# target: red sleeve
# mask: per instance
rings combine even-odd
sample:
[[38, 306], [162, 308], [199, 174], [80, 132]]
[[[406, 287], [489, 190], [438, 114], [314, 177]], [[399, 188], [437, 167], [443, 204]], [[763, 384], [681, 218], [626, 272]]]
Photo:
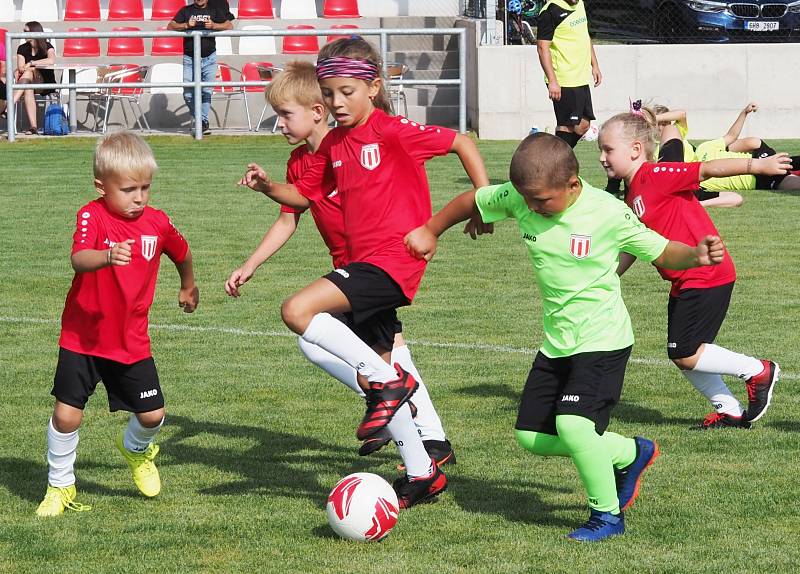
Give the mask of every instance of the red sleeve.
[[299, 193], [304, 196], [312, 202], [319, 201], [325, 197], [325, 182], [333, 178], [332, 167], [330, 163], [330, 145], [332, 140], [330, 132], [325, 138], [316, 153], [309, 155], [303, 163], [303, 172], [293, 182]]
[[76, 217], [76, 227], [73, 235], [72, 254], [87, 249], [99, 249], [96, 245], [100, 223], [97, 215], [92, 213], [88, 205], [79, 210]]
[[163, 251], [174, 263], [180, 263], [184, 261], [189, 250], [188, 243], [166, 214], [162, 213], [163, 219], [162, 231], [163, 243]]
[[431, 125], [422, 125], [401, 116], [391, 116], [385, 127], [395, 133], [401, 146], [411, 156], [421, 162], [427, 161], [433, 157], [445, 155], [450, 151], [457, 132], [447, 128]]
[[672, 194], [689, 193], [700, 189], [700, 162], [685, 163], [681, 162], [661, 162], [657, 163], [647, 163], [641, 169], [640, 176], [643, 184], [655, 186], [661, 192], [665, 194]]

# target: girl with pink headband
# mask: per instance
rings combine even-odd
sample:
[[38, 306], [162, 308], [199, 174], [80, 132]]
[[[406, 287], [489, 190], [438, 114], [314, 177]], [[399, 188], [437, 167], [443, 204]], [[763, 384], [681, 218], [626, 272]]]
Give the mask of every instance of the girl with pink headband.
[[404, 244], [405, 234], [426, 222], [431, 216], [430, 193], [424, 163], [433, 157], [455, 152], [476, 189], [490, 183], [476, 144], [468, 137], [443, 127], [423, 125], [393, 114], [383, 82], [380, 59], [373, 47], [361, 37], [350, 37], [325, 45], [319, 53], [317, 75], [324, 102], [338, 124], [324, 139], [308, 168], [293, 185], [272, 181], [262, 168], [251, 164], [241, 182], [282, 204], [301, 209], [321, 199], [324, 179], [333, 176], [341, 202], [348, 264], [316, 280], [287, 299], [282, 305], [282, 318], [287, 326], [309, 343], [319, 346], [355, 369], [367, 398], [367, 411], [355, 434], [363, 441], [386, 429], [397, 445], [407, 471], [393, 483], [402, 509], [432, 499], [446, 488], [447, 479], [426, 450], [413, 423], [409, 400], [419, 386], [413, 375], [397, 364], [389, 365], [391, 350], [377, 343], [372, 348], [333, 314], [347, 313], [353, 325], [379, 332], [398, 332], [396, 308], [412, 304], [427, 263], [409, 254]]

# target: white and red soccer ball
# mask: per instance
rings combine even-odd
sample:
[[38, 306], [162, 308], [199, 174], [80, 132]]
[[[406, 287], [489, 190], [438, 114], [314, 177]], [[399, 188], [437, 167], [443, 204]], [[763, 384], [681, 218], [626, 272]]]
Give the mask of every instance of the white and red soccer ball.
[[355, 473], [342, 478], [333, 488], [328, 498], [326, 510], [329, 523], [332, 529], [342, 538], [359, 541], [378, 541], [386, 537], [397, 522], [399, 508], [397, 496], [390, 484], [379, 476], [369, 473]]

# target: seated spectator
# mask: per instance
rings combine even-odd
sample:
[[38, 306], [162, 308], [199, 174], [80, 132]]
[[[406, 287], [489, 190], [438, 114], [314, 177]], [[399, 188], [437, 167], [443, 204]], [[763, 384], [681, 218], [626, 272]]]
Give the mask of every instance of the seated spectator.
[[0, 41], [0, 118], [6, 118], [6, 85], [5, 81], [6, 69], [6, 56], [5, 43]]
[[[16, 82], [21, 84], [36, 83], [56, 83], [53, 69], [37, 69], [38, 66], [53, 65], [55, 61], [55, 49], [49, 42], [43, 39], [34, 39], [20, 45], [17, 51], [17, 59]], [[14, 105], [20, 98], [24, 98], [25, 109], [29, 120], [30, 128], [26, 133], [33, 135], [38, 134], [36, 106], [34, 94], [34, 89], [16, 90], [14, 96]], [[42, 32], [43, 28], [38, 21], [26, 22], [23, 32]], [[55, 90], [35, 90], [41, 94], [50, 94]]]

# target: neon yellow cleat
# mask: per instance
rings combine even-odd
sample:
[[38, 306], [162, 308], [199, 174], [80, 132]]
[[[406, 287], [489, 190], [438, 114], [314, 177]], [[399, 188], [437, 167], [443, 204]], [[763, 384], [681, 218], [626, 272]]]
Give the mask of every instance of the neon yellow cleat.
[[123, 441], [124, 433], [119, 435], [116, 441], [116, 446], [126, 461], [132, 472], [134, 482], [143, 495], [149, 497], [153, 497], [159, 494], [161, 489], [161, 484], [158, 470], [152, 461], [159, 452], [159, 446], [151, 443], [143, 453], [139, 453], [133, 452], [125, 448]]
[[45, 497], [36, 510], [36, 515], [40, 517], [54, 517], [63, 514], [65, 509], [69, 509], [79, 512], [87, 511], [91, 510], [91, 506], [75, 502], [76, 488], [74, 484], [67, 487], [56, 487], [48, 485], [47, 491]]

